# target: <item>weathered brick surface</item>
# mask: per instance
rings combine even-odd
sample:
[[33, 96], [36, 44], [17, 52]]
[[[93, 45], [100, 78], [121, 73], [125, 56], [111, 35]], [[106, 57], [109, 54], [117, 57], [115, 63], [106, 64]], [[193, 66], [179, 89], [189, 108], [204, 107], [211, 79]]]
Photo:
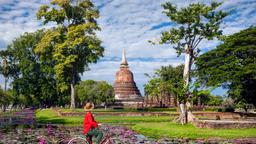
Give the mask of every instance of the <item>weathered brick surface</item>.
[[115, 106], [125, 107], [134, 108], [143, 107], [144, 100], [140, 93], [139, 89], [137, 87], [135, 82], [133, 78], [133, 73], [129, 70], [128, 66], [124, 67], [121, 66], [119, 71], [116, 74], [115, 82], [114, 85], [115, 97], [116, 101], [115, 102]]
[[211, 128], [215, 129], [226, 128], [256, 128], [256, 121], [239, 121], [223, 120], [198, 120], [194, 122], [194, 124], [196, 127], [203, 128]]

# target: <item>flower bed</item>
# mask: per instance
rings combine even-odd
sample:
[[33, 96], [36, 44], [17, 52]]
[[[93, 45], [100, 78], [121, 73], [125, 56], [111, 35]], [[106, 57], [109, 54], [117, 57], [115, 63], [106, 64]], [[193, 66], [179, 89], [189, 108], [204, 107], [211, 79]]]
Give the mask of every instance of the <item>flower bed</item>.
[[0, 127], [2, 127], [8, 125], [32, 125], [36, 123], [35, 115], [34, 110], [29, 109], [25, 109], [25, 110], [18, 111], [7, 114], [9, 115], [4, 115], [0, 117]]

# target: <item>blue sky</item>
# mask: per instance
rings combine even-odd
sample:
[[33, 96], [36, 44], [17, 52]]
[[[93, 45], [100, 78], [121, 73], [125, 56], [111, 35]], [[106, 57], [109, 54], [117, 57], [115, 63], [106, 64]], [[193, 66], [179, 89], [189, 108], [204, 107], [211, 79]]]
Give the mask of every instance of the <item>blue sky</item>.
[[[82, 79], [106, 80], [113, 85], [115, 74], [118, 70], [121, 59], [121, 52], [124, 47], [126, 50], [129, 66], [134, 75], [135, 81], [143, 94], [143, 85], [149, 80], [144, 75], [144, 73], [153, 74], [153, 70], [169, 64], [175, 66], [184, 62], [183, 57], [177, 58], [175, 51], [170, 45], [151, 45], [147, 40], [158, 40], [162, 31], [170, 29], [170, 27], [176, 25], [169, 21], [168, 17], [163, 14], [161, 4], [168, 0], [94, 0], [93, 1], [100, 11], [100, 17], [97, 21], [103, 30], [97, 33], [99, 37], [103, 42], [103, 46], [105, 47], [105, 55], [98, 63], [90, 65], [90, 71], [86, 72], [82, 75]], [[0, 0], [0, 49], [4, 49], [14, 38], [25, 32], [31, 32], [44, 27], [50, 27], [52, 25], [42, 26], [41, 22], [36, 20], [35, 14], [41, 4], [48, 4], [50, 0]], [[256, 24], [256, 0], [228, 0], [224, 1], [216, 0], [223, 3], [217, 10], [223, 10], [230, 13], [225, 19], [223, 24], [220, 26], [226, 36]], [[174, 3], [179, 7], [183, 7], [196, 2], [210, 3], [212, 0], [169, 0]], [[200, 48], [205, 52], [210, 50], [220, 43], [216, 40], [211, 41], [204, 41], [200, 44]], [[215, 94], [223, 94], [224, 92], [221, 88], [214, 91]], [[3, 77], [1, 75], [0, 82], [3, 86]]]

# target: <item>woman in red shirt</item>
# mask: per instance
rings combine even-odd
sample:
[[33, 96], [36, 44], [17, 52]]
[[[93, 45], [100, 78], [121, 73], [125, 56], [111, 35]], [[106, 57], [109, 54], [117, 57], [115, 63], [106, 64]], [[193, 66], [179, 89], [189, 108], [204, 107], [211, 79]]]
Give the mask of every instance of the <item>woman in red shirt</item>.
[[86, 134], [90, 137], [90, 141], [92, 142], [92, 137], [95, 136], [96, 138], [96, 143], [99, 144], [103, 137], [103, 133], [100, 131], [98, 127], [101, 124], [99, 124], [95, 121], [93, 116], [91, 112], [94, 107], [94, 105], [90, 103], [86, 103], [85, 107], [84, 105], [84, 111], [85, 109], [86, 113], [84, 117], [83, 129], [84, 127], [83, 133]]

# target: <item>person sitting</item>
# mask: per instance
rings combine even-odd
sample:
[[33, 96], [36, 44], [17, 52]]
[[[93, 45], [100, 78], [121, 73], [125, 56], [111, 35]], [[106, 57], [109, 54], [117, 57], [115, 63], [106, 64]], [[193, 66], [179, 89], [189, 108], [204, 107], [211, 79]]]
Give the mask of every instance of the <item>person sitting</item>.
[[83, 130], [83, 134], [85, 134], [89, 137], [90, 141], [91, 144], [92, 144], [92, 138], [93, 136], [96, 137], [96, 143], [99, 144], [103, 137], [103, 133], [99, 130], [98, 126], [100, 125], [102, 124], [100, 124], [95, 121], [93, 116], [91, 112], [94, 108], [94, 105], [93, 104], [88, 102], [84, 107], [84, 109], [86, 112], [84, 117], [83, 128], [84, 128]]

